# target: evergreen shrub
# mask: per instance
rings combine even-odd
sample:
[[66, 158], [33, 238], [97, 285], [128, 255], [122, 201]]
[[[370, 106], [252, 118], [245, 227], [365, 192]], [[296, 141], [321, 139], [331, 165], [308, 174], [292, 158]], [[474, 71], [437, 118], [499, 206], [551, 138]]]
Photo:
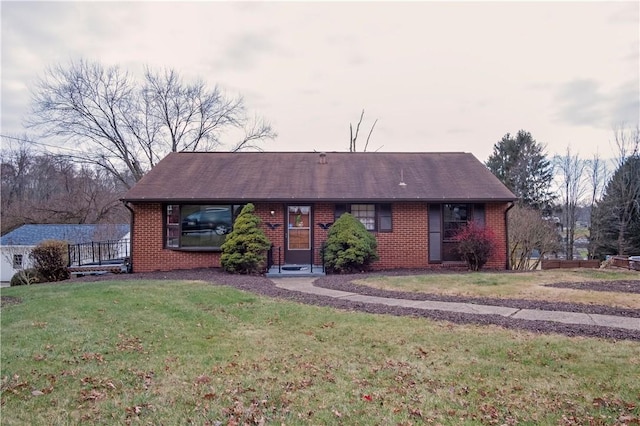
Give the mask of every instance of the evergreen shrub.
[[267, 254], [271, 244], [265, 233], [259, 226], [261, 221], [259, 217], [254, 214], [255, 208], [253, 204], [249, 203], [245, 205], [235, 221], [232, 232], [228, 234], [226, 239], [222, 246], [221, 265], [225, 271], [232, 273], [245, 274], [253, 274], [263, 272], [266, 266]]
[[339, 273], [350, 273], [368, 270], [372, 262], [378, 260], [377, 250], [377, 242], [373, 234], [369, 232], [359, 220], [349, 213], [343, 213], [329, 229], [326, 242], [324, 246], [324, 254], [325, 266], [330, 272]]

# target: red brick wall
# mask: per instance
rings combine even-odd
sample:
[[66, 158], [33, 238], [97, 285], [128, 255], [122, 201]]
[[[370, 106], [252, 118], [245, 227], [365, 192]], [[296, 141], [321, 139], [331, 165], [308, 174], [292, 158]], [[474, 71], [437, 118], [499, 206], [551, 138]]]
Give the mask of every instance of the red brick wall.
[[[416, 268], [425, 268], [436, 269], [444, 267], [439, 263], [429, 264], [428, 259], [428, 212], [426, 203], [416, 202], [412, 203], [399, 203], [393, 204], [392, 209], [393, 233], [376, 233], [378, 244], [378, 252], [380, 259], [373, 265], [373, 269]], [[492, 229], [496, 237], [496, 250], [485, 266], [488, 269], [506, 269], [506, 231], [504, 217], [504, 212], [508, 206], [505, 202], [497, 204], [486, 204], [485, 211], [485, 224]]]
[[[280, 247], [284, 250], [284, 228], [286, 227], [285, 206], [281, 203], [269, 203], [265, 204], [254, 204], [255, 208], [255, 214], [262, 220], [262, 228], [270, 241], [275, 248]], [[278, 264], [278, 253], [276, 248], [272, 260], [274, 264]], [[266, 224], [279, 225], [273, 229]], [[281, 251], [281, 259], [284, 260], [284, 251]]]
[[494, 232], [496, 239], [496, 247], [493, 255], [486, 264], [484, 268], [489, 269], [506, 269], [507, 265], [507, 231], [505, 221], [505, 213], [508, 207], [508, 203], [500, 203], [496, 204], [486, 204], [485, 211], [485, 225]]
[[397, 203], [392, 205], [392, 232], [376, 232], [379, 260], [372, 265], [374, 269], [415, 268], [421, 268], [428, 267], [428, 221], [426, 203], [417, 202]]
[[[379, 260], [372, 265], [374, 269], [415, 268], [441, 268], [442, 264], [428, 264], [428, 227], [427, 204], [420, 202], [393, 203], [392, 210], [392, 232], [376, 232]], [[132, 260], [134, 273], [159, 270], [186, 269], [220, 266], [220, 253], [172, 250], [163, 248], [163, 211], [159, 203], [135, 205], [135, 221], [132, 238], [133, 249]], [[281, 203], [256, 203], [256, 214], [262, 219], [262, 227], [274, 247], [282, 247], [282, 259], [284, 262], [284, 236], [286, 224], [286, 206]], [[485, 223], [494, 231], [497, 241], [496, 251], [485, 267], [491, 269], [506, 269], [506, 234], [504, 213], [508, 205], [504, 203], [499, 204], [487, 204], [485, 210]], [[334, 222], [334, 203], [317, 203], [313, 210], [313, 230], [315, 263], [320, 264], [319, 248], [326, 239], [327, 231], [320, 228], [317, 223]], [[266, 223], [281, 225], [272, 230]], [[273, 260], [277, 264], [277, 253]]]

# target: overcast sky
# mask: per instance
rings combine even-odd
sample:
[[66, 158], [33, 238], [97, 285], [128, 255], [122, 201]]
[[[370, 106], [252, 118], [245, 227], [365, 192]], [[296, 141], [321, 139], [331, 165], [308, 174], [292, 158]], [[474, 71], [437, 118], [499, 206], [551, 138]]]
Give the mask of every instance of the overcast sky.
[[640, 7], [638, 2], [189, 2], [1, 2], [2, 135], [24, 135], [23, 121], [29, 109], [31, 84], [51, 65], [83, 58], [120, 66], [139, 75], [145, 65], [176, 68], [186, 79], [203, 78], [207, 83], [244, 96], [248, 108], [270, 121], [280, 136], [262, 147], [270, 151], [344, 151], [349, 149], [349, 123], [356, 124], [363, 108], [366, 114], [358, 141], [361, 147], [374, 120], [378, 119], [368, 151], [466, 151], [485, 161], [502, 135], [524, 129], [546, 146], [548, 154], [563, 153], [569, 144], [585, 158], [597, 151], [606, 156], [611, 153], [612, 128], [621, 123], [636, 126], [640, 115]]

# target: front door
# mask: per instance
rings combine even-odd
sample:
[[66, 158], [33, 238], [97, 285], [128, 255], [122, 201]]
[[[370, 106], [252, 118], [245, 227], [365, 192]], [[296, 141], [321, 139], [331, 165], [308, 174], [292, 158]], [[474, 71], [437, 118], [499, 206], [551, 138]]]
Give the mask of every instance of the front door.
[[287, 213], [287, 232], [285, 256], [285, 263], [290, 264], [310, 264], [312, 260], [312, 234], [312, 215], [311, 206], [307, 205], [294, 205], [288, 206]]

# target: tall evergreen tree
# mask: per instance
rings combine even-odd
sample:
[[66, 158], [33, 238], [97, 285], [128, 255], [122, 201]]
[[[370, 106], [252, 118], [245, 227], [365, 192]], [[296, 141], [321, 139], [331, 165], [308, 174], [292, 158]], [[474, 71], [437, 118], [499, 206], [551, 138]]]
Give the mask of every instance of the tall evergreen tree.
[[595, 246], [595, 255], [600, 258], [607, 254], [630, 255], [640, 254], [640, 155], [636, 154], [627, 158], [615, 172], [605, 189], [605, 193], [601, 201], [597, 203], [592, 213], [591, 238]]
[[493, 152], [485, 164], [492, 172], [499, 179], [518, 197], [519, 204], [532, 207], [536, 209], [548, 209], [554, 198], [550, 186], [554, 176], [552, 163], [548, 160], [543, 145], [539, 143], [526, 131], [520, 130], [515, 137], [508, 133], [498, 142], [494, 145]]

